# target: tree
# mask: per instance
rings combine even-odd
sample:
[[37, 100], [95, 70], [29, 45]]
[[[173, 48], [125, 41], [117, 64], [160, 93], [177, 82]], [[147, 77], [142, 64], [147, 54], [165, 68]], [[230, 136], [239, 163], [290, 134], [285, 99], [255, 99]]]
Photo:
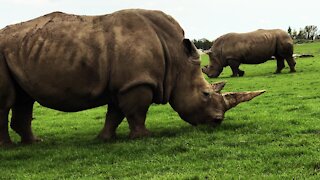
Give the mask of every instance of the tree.
[[298, 38], [297, 37], [297, 33], [298, 34], [296, 30], [294, 29], [292, 32], [291, 38], [292, 37], [294, 39]]
[[292, 37], [292, 30], [290, 26], [289, 26], [287, 31], [290, 36]]
[[200, 49], [207, 50], [211, 48], [212, 42], [204, 38], [198, 40], [194, 39], [193, 42], [198, 49]]
[[311, 40], [312, 40], [317, 36], [317, 32], [318, 30], [317, 26], [313, 25], [307, 25], [309, 26], [305, 26], [304, 31], [305, 31], [305, 35], [306, 39]]
[[296, 37], [296, 39], [305, 39], [306, 37], [306, 33], [304, 29], [300, 28], [299, 32]]

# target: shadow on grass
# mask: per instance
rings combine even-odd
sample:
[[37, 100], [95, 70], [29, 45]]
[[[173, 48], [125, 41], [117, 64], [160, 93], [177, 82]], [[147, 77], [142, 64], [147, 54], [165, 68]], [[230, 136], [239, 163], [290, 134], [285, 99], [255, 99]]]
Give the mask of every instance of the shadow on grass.
[[[274, 74], [274, 72], [264, 72], [257, 74], [246, 74], [242, 77], [232, 77], [231, 74], [229, 75], [220, 76], [216, 78], [209, 78], [210, 80], [219, 79], [233, 79], [242, 78], [261, 77], [272, 78], [276, 78], [278, 76], [298, 74], [304, 73], [304, 71], [302, 70], [296, 70], [298, 71], [294, 73], [288, 72], [290, 71], [283, 70], [283, 72], [278, 74]], [[205, 76], [206, 78], [206, 74], [202, 74]]]
[[[109, 141], [103, 141], [99, 139], [96, 139], [96, 131], [86, 131], [84, 132], [64, 134], [63, 136], [55, 136], [52, 134], [46, 134], [43, 142], [36, 143], [28, 145], [17, 143], [7, 148], [0, 148], [0, 150], [5, 150], [17, 152], [17, 156], [13, 155], [10, 159], [22, 159], [19, 157], [29, 158], [31, 157], [22, 152], [32, 151], [36, 149], [38, 151], [43, 151], [44, 154], [50, 154], [51, 151], [56, 151], [76, 149], [78, 151], [101, 151], [110, 152], [123, 151], [136, 152], [148, 146], [156, 149], [165, 142], [170, 144], [166, 146], [173, 146], [175, 143], [190, 139], [195, 139], [199, 137], [207, 137], [214, 141], [215, 133], [226, 134], [234, 133], [234, 136], [237, 136], [236, 131], [247, 131], [249, 129], [255, 129], [254, 122], [249, 122], [235, 123], [226, 122], [217, 127], [212, 127], [204, 125], [194, 127], [190, 125], [178, 126], [155, 129], [152, 130], [151, 136], [135, 139], [130, 139], [126, 133], [122, 132], [117, 134], [117, 138]], [[178, 148], [177, 151], [184, 150]]]
[[151, 135], [147, 137], [134, 139], [130, 139], [127, 134], [122, 132], [117, 134], [116, 138], [108, 141], [104, 141], [96, 138], [99, 132], [93, 131], [89, 131], [78, 133], [73, 133], [65, 134], [63, 137], [59, 136], [55, 136], [52, 134], [46, 134], [46, 137], [43, 137], [44, 140], [45, 141], [31, 144], [23, 144], [19, 142], [16, 142], [9, 146], [0, 147], [0, 149], [17, 149], [29, 147], [46, 148], [51, 149], [69, 147], [75, 146], [81, 148], [85, 148], [96, 145], [108, 145], [120, 143], [135, 143], [141, 141], [150, 140], [154, 140], [167, 138], [175, 138], [180, 136], [184, 136], [188, 132], [193, 131], [195, 127], [189, 126], [183, 126], [181, 127], [171, 127], [163, 129], [159, 129], [151, 132]]

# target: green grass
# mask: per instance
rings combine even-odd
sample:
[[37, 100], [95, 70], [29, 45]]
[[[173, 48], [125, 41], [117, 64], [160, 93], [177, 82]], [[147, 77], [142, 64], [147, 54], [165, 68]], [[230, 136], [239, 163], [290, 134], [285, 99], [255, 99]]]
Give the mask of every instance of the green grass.
[[[224, 91], [249, 91], [263, 89], [268, 91], [252, 101], [240, 105], [226, 113], [225, 119], [221, 126], [214, 129], [203, 126], [193, 127], [182, 121], [169, 105], [154, 105], [150, 107], [146, 121], [147, 127], [154, 133], [151, 137], [135, 140], [128, 140], [128, 125], [126, 121], [121, 124], [118, 130], [119, 137], [116, 141], [108, 143], [93, 140], [103, 126], [106, 107], [102, 107], [76, 113], [64, 113], [44, 108], [39, 105], [35, 105], [33, 126], [35, 133], [46, 141], [28, 146], [21, 145], [7, 148], [0, 148], [0, 179], [147, 179], [291, 179], [320, 179], [320, 174], [320, 73], [320, 43], [311, 43], [295, 46], [295, 53], [314, 53], [314, 58], [297, 59], [297, 73], [290, 74], [287, 66], [280, 75], [273, 75], [277, 62], [271, 61], [257, 65], [241, 65], [241, 69], [247, 72], [242, 78], [230, 78], [231, 73], [230, 68], [225, 68], [219, 78], [207, 80], [213, 82], [224, 80], [228, 82]], [[10, 130], [10, 134], [15, 142], [19, 141], [18, 136]], [[203, 65], [208, 62], [207, 56], [203, 56]]]

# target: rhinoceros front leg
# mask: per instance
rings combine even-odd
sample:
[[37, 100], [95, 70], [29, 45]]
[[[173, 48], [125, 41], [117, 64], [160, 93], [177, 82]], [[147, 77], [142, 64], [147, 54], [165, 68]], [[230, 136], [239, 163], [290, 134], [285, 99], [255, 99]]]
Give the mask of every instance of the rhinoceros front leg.
[[124, 113], [126, 118], [129, 124], [130, 132], [129, 137], [132, 138], [137, 138], [146, 136], [150, 135], [150, 133], [145, 126], [145, 121], [147, 112], [150, 105], [152, 103], [153, 95], [152, 91], [150, 87], [146, 85], [142, 85], [132, 88], [126, 92], [119, 95], [119, 106]]
[[18, 134], [20, 135], [21, 139], [21, 143], [28, 144], [34, 143], [35, 142], [42, 141], [41, 139], [37, 137], [33, 134], [31, 126], [32, 120], [33, 108], [34, 100], [30, 99], [26, 100], [24, 100], [21, 102], [18, 101], [13, 107], [12, 110], [12, 116], [10, 125], [13, 130]]
[[108, 106], [108, 111], [106, 115], [105, 123], [104, 127], [101, 131], [98, 136], [99, 139], [106, 141], [112, 139], [116, 137], [116, 130], [117, 128], [124, 118], [124, 114], [122, 112], [117, 106], [110, 104]]
[[277, 74], [281, 73], [281, 70], [285, 67], [284, 60], [284, 59], [280, 57], [276, 57], [277, 63], [277, 70], [276, 68], [275, 74]]
[[228, 60], [228, 63], [231, 69], [233, 74], [232, 75], [231, 77], [237, 77], [239, 75], [241, 77], [243, 76], [245, 72], [239, 69], [240, 64], [241, 63], [235, 60]]

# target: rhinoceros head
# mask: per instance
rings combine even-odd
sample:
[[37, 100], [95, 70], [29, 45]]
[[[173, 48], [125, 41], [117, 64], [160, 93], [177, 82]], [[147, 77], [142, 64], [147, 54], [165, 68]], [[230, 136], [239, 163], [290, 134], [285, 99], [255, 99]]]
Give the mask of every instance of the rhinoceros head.
[[211, 78], [215, 78], [219, 76], [221, 73], [223, 69], [224, 68], [218, 67], [220, 66], [207, 65], [202, 68], [202, 72], [206, 74], [207, 76]]
[[189, 104], [184, 107], [190, 110], [185, 113], [180, 113], [181, 118], [189, 123], [193, 125], [206, 124], [214, 126], [219, 125], [223, 121], [225, 112], [239, 104], [239, 103], [248, 101], [261, 94], [265, 92], [264, 90], [259, 91], [247, 92], [232, 92], [220, 93], [226, 82], [220, 82], [212, 84], [211, 83], [211, 87], [205, 88], [200, 92], [198, 98], [196, 95], [189, 97], [185, 97], [189, 100]]
[[[201, 72], [200, 64], [185, 63], [182, 67], [186, 67], [184, 69], [184, 73], [180, 73], [179, 81], [176, 83], [176, 87], [172, 95], [170, 102], [171, 106], [176, 110], [182, 119], [189, 123], [193, 125], [203, 124], [214, 125], [219, 125], [222, 121], [224, 119], [224, 115], [226, 111], [234, 107], [238, 104], [242, 102], [248, 101], [261, 94], [266, 91], [240, 92], [232, 92], [222, 93], [220, 92], [224, 86], [226, 82], [221, 82], [210, 84], [205, 80]], [[187, 61], [196, 62], [196, 53], [194, 45], [192, 43], [187, 46], [190, 52], [186, 54], [190, 59]]]
[[209, 65], [207, 65], [202, 68], [202, 72], [206, 74], [207, 76], [211, 78], [215, 78], [219, 76], [221, 73], [223, 69], [223, 66], [219, 59], [217, 58], [211, 50], [207, 51], [206, 54], [208, 54], [209, 58]]

